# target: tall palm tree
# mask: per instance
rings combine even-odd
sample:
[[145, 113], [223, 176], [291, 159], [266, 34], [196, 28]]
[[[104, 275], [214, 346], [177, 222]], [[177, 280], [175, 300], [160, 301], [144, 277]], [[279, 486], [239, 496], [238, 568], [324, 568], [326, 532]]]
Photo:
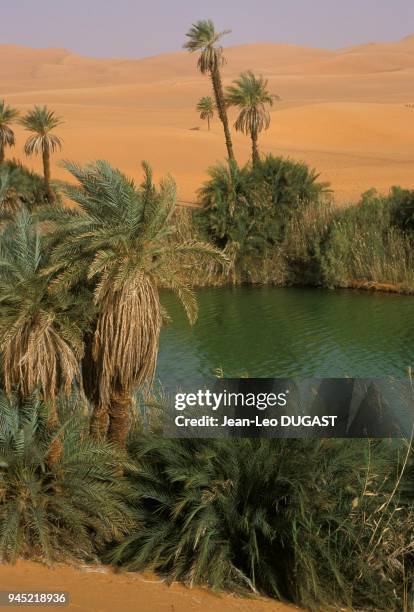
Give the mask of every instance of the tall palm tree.
[[15, 136], [10, 124], [16, 119], [19, 114], [17, 110], [5, 104], [4, 100], [0, 100], [0, 165], [4, 162], [5, 156], [5, 147], [7, 146], [11, 147], [15, 145]]
[[[59, 393], [69, 394], [75, 381], [80, 382], [80, 372], [78, 364], [83, 352], [82, 339], [82, 323], [85, 319], [82, 292], [75, 297], [64, 290], [54, 294], [49, 291], [54, 276], [45, 269], [49, 265], [47, 251], [37, 225], [28, 211], [22, 208], [12, 222], [5, 227], [0, 235], [0, 346], [5, 390], [10, 397], [16, 389], [23, 400], [38, 391], [49, 408], [49, 428], [54, 431], [58, 425], [56, 402]], [[60, 451], [58, 440], [50, 458], [51, 464], [57, 459]]]
[[50, 154], [62, 148], [62, 142], [61, 138], [51, 132], [62, 124], [63, 120], [55, 115], [54, 111], [50, 110], [45, 106], [35, 106], [33, 110], [29, 111], [20, 121], [26, 130], [34, 134], [27, 139], [25, 146], [25, 152], [27, 156], [34, 154], [42, 154], [45, 185], [48, 196], [50, 200], [54, 200], [54, 195], [50, 185]]
[[[184, 279], [183, 254], [196, 253], [225, 261], [220, 251], [208, 244], [192, 240], [177, 243], [172, 240], [176, 190], [174, 181], [170, 178], [162, 181], [159, 190], [153, 185], [151, 169], [144, 163], [145, 181], [138, 187], [124, 175], [103, 160], [82, 168], [68, 161], [63, 165], [79, 182], [80, 186], [66, 186], [66, 194], [78, 205], [78, 209], [56, 208], [45, 211], [45, 218], [54, 221], [60, 238], [53, 254], [54, 265], [61, 270], [60, 283], [63, 287], [85, 281], [93, 284], [97, 315], [82, 366], [85, 390], [94, 407], [91, 429], [92, 435], [97, 438], [108, 436], [109, 440], [124, 446], [129, 427], [129, 416], [134, 390], [153, 378], [157, 357], [159, 337], [163, 316], [158, 291], [160, 286], [174, 290], [183, 304], [190, 322], [196, 320], [197, 306], [194, 294]], [[60, 291], [58, 279], [55, 290]]]
[[186, 35], [188, 39], [184, 46], [190, 53], [199, 52], [198, 67], [202, 74], [209, 74], [212, 82], [216, 105], [219, 117], [223, 125], [228, 156], [229, 160], [235, 160], [228, 119], [220, 69], [225, 62], [222, 46], [215, 46], [221, 38], [231, 31], [216, 32], [212, 20], [202, 20], [192, 25]]
[[214, 115], [214, 104], [212, 98], [208, 96], [203, 96], [199, 101], [197, 105], [196, 109], [200, 116], [200, 119], [207, 120], [208, 129], [210, 132], [210, 122]]
[[258, 136], [263, 129], [268, 129], [270, 122], [270, 117], [269, 108], [278, 97], [269, 93], [267, 89], [267, 81], [262, 76], [256, 77], [250, 70], [241, 74], [238, 79], [234, 80], [234, 85], [226, 88], [226, 100], [228, 105], [237, 107], [240, 112], [234, 125], [237, 130], [250, 135], [252, 142], [252, 161], [254, 165], [259, 161], [258, 140]]

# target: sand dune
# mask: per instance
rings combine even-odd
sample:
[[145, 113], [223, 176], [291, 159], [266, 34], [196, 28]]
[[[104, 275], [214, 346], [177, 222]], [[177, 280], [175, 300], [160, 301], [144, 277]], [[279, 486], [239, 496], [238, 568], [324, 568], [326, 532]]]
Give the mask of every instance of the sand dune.
[[[65, 592], [69, 594], [69, 606], [62, 608], [79, 612], [105, 612], [137, 610], [144, 612], [290, 612], [299, 611], [297, 607], [285, 605], [269, 599], [243, 599], [224, 594], [215, 594], [205, 589], [197, 588], [189, 589], [179, 584], [168, 586], [154, 575], [125, 573], [117, 575], [105, 568], [85, 568], [78, 570], [68, 566], [60, 566], [50, 569], [41, 564], [20, 560], [15, 566], [0, 564], [0, 591], [27, 591]], [[62, 606], [48, 605], [47, 610], [61, 610]], [[30, 605], [31, 609], [41, 610], [45, 607]]]
[[[260, 44], [231, 47], [224, 50], [228, 61], [224, 69], [224, 80], [227, 85], [241, 70], [250, 69], [267, 76], [271, 90], [283, 99], [273, 107], [271, 128], [261, 137], [261, 151], [303, 159], [317, 168], [323, 180], [330, 181], [340, 204], [357, 199], [362, 192], [374, 186], [385, 193], [394, 183], [414, 188], [414, 109], [408, 105], [414, 104], [414, 35], [396, 43], [371, 43], [335, 51], [290, 45]], [[209, 133], [194, 109], [199, 97], [210, 94], [210, 81], [196, 71], [196, 57], [179, 52], [136, 60], [85, 58], [64, 49], [34, 49], [4, 44], [0, 49], [0, 80], [3, 98], [23, 111], [35, 103], [51, 105], [67, 121], [60, 131], [64, 139], [63, 156], [83, 162], [104, 157], [138, 179], [140, 160], [147, 159], [154, 166], [157, 176], [170, 172], [176, 178], [181, 200], [195, 201], [197, 189], [205, 179], [207, 167], [226, 156], [221, 127], [216, 118]], [[237, 158], [243, 163], [250, 156], [250, 142], [244, 135], [233, 134]], [[21, 157], [25, 134], [17, 127], [18, 145], [15, 153]], [[64, 178], [65, 172], [57, 166], [54, 171], [55, 177]], [[30, 160], [29, 165], [39, 170], [39, 160]]]

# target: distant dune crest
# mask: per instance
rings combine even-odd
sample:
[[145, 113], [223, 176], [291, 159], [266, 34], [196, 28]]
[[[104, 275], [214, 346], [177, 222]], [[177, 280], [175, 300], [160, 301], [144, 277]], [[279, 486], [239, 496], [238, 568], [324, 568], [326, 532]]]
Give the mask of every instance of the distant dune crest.
[[[193, 59], [183, 52], [178, 52], [139, 59], [96, 59], [75, 54], [68, 50], [60, 48], [35, 49], [17, 45], [0, 45], [0, 79], [7, 92], [53, 87], [78, 87], [103, 84], [126, 84], [135, 82], [139, 77], [151, 82], [168, 78], [183, 78], [196, 77]], [[368, 43], [335, 51], [288, 44], [258, 43], [226, 48], [226, 55], [229, 61], [226, 72], [230, 75], [236, 74], [250, 65], [267, 73], [285, 74], [291, 71], [295, 74], [300, 74], [302, 70], [306, 73], [325, 74], [345, 73], [350, 74], [366, 74], [392, 70], [414, 69], [414, 33], [395, 43]]]
[[[225, 48], [227, 62], [223, 69], [225, 86], [242, 71], [250, 69], [268, 79], [270, 92], [280, 95], [281, 101], [274, 105], [270, 129], [261, 135], [261, 151], [304, 160], [321, 172], [321, 178], [331, 182], [337, 202], [356, 201], [362, 192], [374, 186], [385, 193], [392, 184], [414, 187], [414, 34], [394, 43], [370, 43], [334, 50], [287, 44], [258, 43]], [[197, 71], [196, 58], [183, 51], [139, 59], [99, 59], [77, 55], [66, 49], [35, 49], [14, 45], [0, 45], [0, 78], [2, 93], [7, 102], [23, 111], [36, 104], [47, 104], [66, 120], [62, 130], [65, 157], [82, 162], [103, 157], [138, 179], [141, 159], [149, 159], [159, 176], [171, 172], [177, 180], [180, 200], [195, 201], [197, 190], [206, 178], [206, 169], [226, 155], [221, 128], [217, 118], [213, 119], [210, 133], [194, 109], [200, 97], [211, 95], [210, 82]], [[244, 136], [233, 131], [234, 147], [238, 161], [244, 162], [250, 157], [250, 143]], [[16, 156], [25, 157], [21, 147], [25, 137], [18, 126]], [[53, 176], [67, 178], [61, 168], [54, 167]], [[35, 170], [38, 162], [29, 160]], [[235, 119], [231, 109], [230, 122]]]

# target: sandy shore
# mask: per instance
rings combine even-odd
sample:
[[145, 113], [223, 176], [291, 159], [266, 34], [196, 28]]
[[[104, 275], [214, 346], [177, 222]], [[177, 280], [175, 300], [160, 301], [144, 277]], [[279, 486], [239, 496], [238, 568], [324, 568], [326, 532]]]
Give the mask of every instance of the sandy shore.
[[[337, 50], [315, 49], [293, 45], [259, 44], [225, 48], [227, 63], [223, 70], [224, 83], [229, 84], [242, 70], [251, 69], [268, 78], [270, 91], [280, 95], [281, 101], [273, 107], [271, 128], [259, 138], [262, 151], [304, 160], [321, 171], [321, 179], [331, 182], [338, 202], [345, 203], [356, 200], [362, 192], [374, 186], [386, 193], [393, 184], [414, 188], [414, 35], [393, 43], [369, 44]], [[140, 179], [140, 161], [145, 158], [152, 164], [158, 177], [169, 172], [177, 179], [180, 200], [195, 201], [197, 189], [206, 178], [206, 168], [226, 156], [221, 126], [215, 117], [210, 133], [195, 111], [199, 97], [212, 94], [209, 79], [196, 71], [196, 58], [183, 51], [139, 60], [97, 59], [78, 56], [64, 49], [35, 49], [0, 44], [0, 67], [1, 97], [22, 111], [35, 104], [48, 104], [66, 119], [59, 131], [64, 140], [64, 153], [53, 157], [54, 177], [67, 178], [65, 172], [55, 164], [61, 156], [83, 162], [103, 157], [135, 178]], [[250, 156], [250, 140], [232, 130], [237, 160], [244, 163]], [[14, 154], [24, 158], [22, 150], [26, 134], [17, 127], [18, 145]], [[33, 159], [29, 163], [34, 169], [40, 169], [40, 161]], [[234, 112], [230, 110], [230, 120], [234, 122]]]
[[72, 610], [78, 612], [121, 612], [135, 610], [142, 612], [292, 612], [297, 608], [266, 599], [243, 599], [224, 594], [215, 594], [206, 589], [197, 588], [189, 589], [180, 584], [167, 585], [151, 574], [125, 573], [115, 573], [105, 568], [91, 568], [77, 569], [67, 566], [58, 566], [52, 570], [36, 562], [20, 561], [15, 565], [0, 565], [0, 591], [15, 591], [24, 590], [64, 591], [69, 593], [70, 603], [65, 607], [50, 606], [46, 608], [38, 606], [30, 606], [31, 609], [64, 610]]

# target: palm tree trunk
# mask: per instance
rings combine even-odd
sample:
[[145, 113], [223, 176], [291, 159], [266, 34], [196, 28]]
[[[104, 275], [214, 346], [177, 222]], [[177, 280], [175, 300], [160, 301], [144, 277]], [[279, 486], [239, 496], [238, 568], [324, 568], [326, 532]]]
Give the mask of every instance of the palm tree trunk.
[[94, 405], [90, 423], [90, 433], [91, 437], [98, 441], [103, 441], [106, 439], [108, 430], [109, 422], [109, 416], [108, 409], [104, 406], [98, 405]]
[[50, 157], [49, 146], [44, 146], [42, 151], [43, 159], [44, 180], [45, 184], [46, 192], [47, 196], [50, 201], [54, 201], [54, 195], [51, 189], [50, 184]]
[[50, 446], [46, 459], [47, 464], [50, 468], [57, 463], [61, 457], [63, 451], [62, 432], [56, 435], [56, 431], [59, 426], [59, 420], [54, 401], [53, 400], [49, 406], [50, 413], [49, 414], [48, 424], [47, 422], [49, 433], [53, 436], [55, 436]]
[[252, 145], [252, 160], [253, 166], [257, 165], [260, 160], [258, 146], [258, 136], [257, 131], [252, 131], [251, 135]]
[[107, 436], [109, 421], [109, 412], [107, 407], [101, 404], [99, 396], [99, 374], [97, 370], [97, 365], [92, 356], [94, 332], [88, 332], [84, 338], [84, 347], [85, 347], [81, 370], [82, 374], [82, 384], [84, 392], [88, 400], [93, 407], [90, 422], [90, 436], [99, 441], [105, 440]]
[[5, 157], [5, 151], [4, 144], [2, 143], [0, 143], [0, 165], [3, 164]]
[[214, 93], [219, 116], [223, 126], [228, 157], [231, 160], [235, 160], [228, 119], [225, 100], [223, 90], [221, 77], [219, 69], [217, 69], [211, 72], [211, 76]]
[[109, 417], [109, 422], [108, 441], [118, 444], [121, 448], [125, 448], [126, 444], [126, 439], [129, 431], [130, 417], [130, 410], [132, 401], [131, 394], [123, 389], [116, 392], [115, 391], [111, 397], [111, 401]]
[[210, 118], [208, 115], [207, 119], [208, 125], [208, 131], [210, 131]]

